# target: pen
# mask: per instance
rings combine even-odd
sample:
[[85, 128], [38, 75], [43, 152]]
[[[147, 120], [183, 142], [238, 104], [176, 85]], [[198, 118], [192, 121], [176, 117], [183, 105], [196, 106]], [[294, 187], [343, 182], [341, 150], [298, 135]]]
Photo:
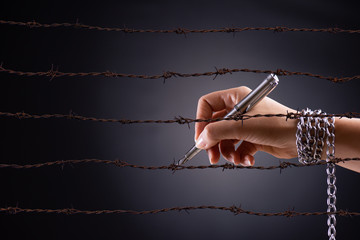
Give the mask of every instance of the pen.
[[[260, 101], [265, 97], [278, 85], [279, 81], [278, 77], [274, 74], [269, 74], [266, 78], [262, 83], [253, 90], [238, 103], [234, 107], [224, 118], [225, 119], [235, 116], [239, 114], [243, 114], [249, 111]], [[181, 165], [185, 163], [191, 159], [199, 153], [202, 149], [197, 148], [195, 145], [178, 161], [177, 165]]]

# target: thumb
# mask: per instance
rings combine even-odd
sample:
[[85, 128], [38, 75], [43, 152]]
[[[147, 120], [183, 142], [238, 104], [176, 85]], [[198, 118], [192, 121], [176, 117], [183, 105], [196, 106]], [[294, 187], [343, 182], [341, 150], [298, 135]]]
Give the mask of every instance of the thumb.
[[196, 147], [202, 149], [208, 149], [212, 147], [218, 143], [222, 140], [232, 139], [241, 140], [245, 139], [248, 131], [245, 127], [239, 127], [243, 123], [235, 121], [222, 121], [213, 123], [207, 125], [201, 133], [196, 142]]

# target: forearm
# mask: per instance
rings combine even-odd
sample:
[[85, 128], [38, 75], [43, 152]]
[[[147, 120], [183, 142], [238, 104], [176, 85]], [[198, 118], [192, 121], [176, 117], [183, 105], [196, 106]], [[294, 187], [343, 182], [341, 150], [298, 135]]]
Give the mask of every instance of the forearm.
[[[335, 157], [340, 158], [360, 158], [360, 119], [336, 118], [335, 123]], [[338, 163], [338, 165], [360, 173], [360, 161], [349, 161], [343, 162]]]

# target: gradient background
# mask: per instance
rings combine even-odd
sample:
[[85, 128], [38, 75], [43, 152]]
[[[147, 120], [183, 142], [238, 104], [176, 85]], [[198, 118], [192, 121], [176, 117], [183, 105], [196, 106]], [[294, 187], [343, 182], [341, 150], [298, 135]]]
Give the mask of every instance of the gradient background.
[[[350, 76], [359, 74], [360, 34], [244, 32], [234, 34], [190, 34], [186, 36], [173, 34], [128, 34], [63, 28], [51, 29], [19, 27], [0, 25], [1, 38], [0, 59], [6, 68], [28, 71], [48, 71], [52, 65], [64, 72], [109, 71], [150, 75], [170, 71], [187, 73], [213, 71], [214, 67], [223, 68], [282, 69], [315, 73], [330, 76]], [[28, 170], [0, 169], [0, 207], [17, 206], [24, 208], [73, 208], [86, 210], [113, 209], [145, 210], [179, 206], [200, 205], [230, 206], [234, 204], [253, 211], [276, 212], [293, 208], [297, 211], [326, 211], [326, 176], [324, 167], [317, 167], [268, 171], [252, 170], [197, 170], [179, 171], [174, 174], [170, 171], [148, 171], [93, 164], [58, 167], [50, 167]], [[113, 27], [172, 29], [180, 27], [192, 29], [231, 27], [281, 26], [319, 28], [336, 27], [348, 29], [359, 29], [358, 7], [345, 2], [325, 1], [271, 1], [107, 1], [77, 3], [73, 1], [58, 1], [43, 3], [7, 1], [1, 4], [0, 18], [5, 20], [26, 21], [36, 20], [42, 23], [71, 22]], [[105, 118], [150, 119], [171, 119], [176, 116], [195, 117], [197, 99], [208, 92], [245, 85], [254, 88], [265, 78], [266, 74], [236, 73], [217, 77], [181, 78], [150, 80], [96, 77], [68, 78], [22, 77], [1, 73], [0, 111], [35, 113], [68, 113]], [[262, 217], [243, 215], [235, 216], [228, 212], [205, 210], [139, 216], [127, 215], [75, 216], [39, 214], [0, 215], [0, 239], [115, 239], [327, 239], [326, 217]], [[118, 159], [141, 165], [167, 165], [183, 155], [193, 143], [194, 126], [171, 124], [126, 125], [68, 120], [19, 120], [2, 118], [0, 126], [1, 140], [0, 162], [22, 164], [81, 158]], [[270, 97], [294, 109], [320, 108], [329, 113], [359, 112], [359, 81], [337, 84], [324, 80], [298, 76], [280, 77], [280, 84]], [[359, 174], [342, 168], [337, 167], [338, 208], [359, 211]], [[359, 239], [360, 218], [338, 217], [338, 239]], [[280, 160], [259, 152], [256, 156], [256, 165], [276, 165]], [[207, 155], [202, 152], [190, 165], [208, 165]]]

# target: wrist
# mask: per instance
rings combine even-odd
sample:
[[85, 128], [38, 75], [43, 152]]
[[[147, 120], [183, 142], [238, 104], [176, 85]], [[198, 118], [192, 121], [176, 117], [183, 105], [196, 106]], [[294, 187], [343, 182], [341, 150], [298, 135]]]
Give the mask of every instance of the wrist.
[[336, 149], [336, 157], [341, 158], [348, 158], [359, 157], [360, 137], [360, 119], [337, 118], [335, 123], [336, 135], [335, 141]]
[[306, 164], [316, 163], [321, 160], [324, 160], [328, 158], [333, 159], [334, 157], [335, 146], [334, 142], [335, 136], [335, 117], [327, 117], [325, 112], [318, 110], [313, 111], [307, 108], [307, 109], [302, 110], [297, 126], [296, 137], [296, 142], [299, 162]]

